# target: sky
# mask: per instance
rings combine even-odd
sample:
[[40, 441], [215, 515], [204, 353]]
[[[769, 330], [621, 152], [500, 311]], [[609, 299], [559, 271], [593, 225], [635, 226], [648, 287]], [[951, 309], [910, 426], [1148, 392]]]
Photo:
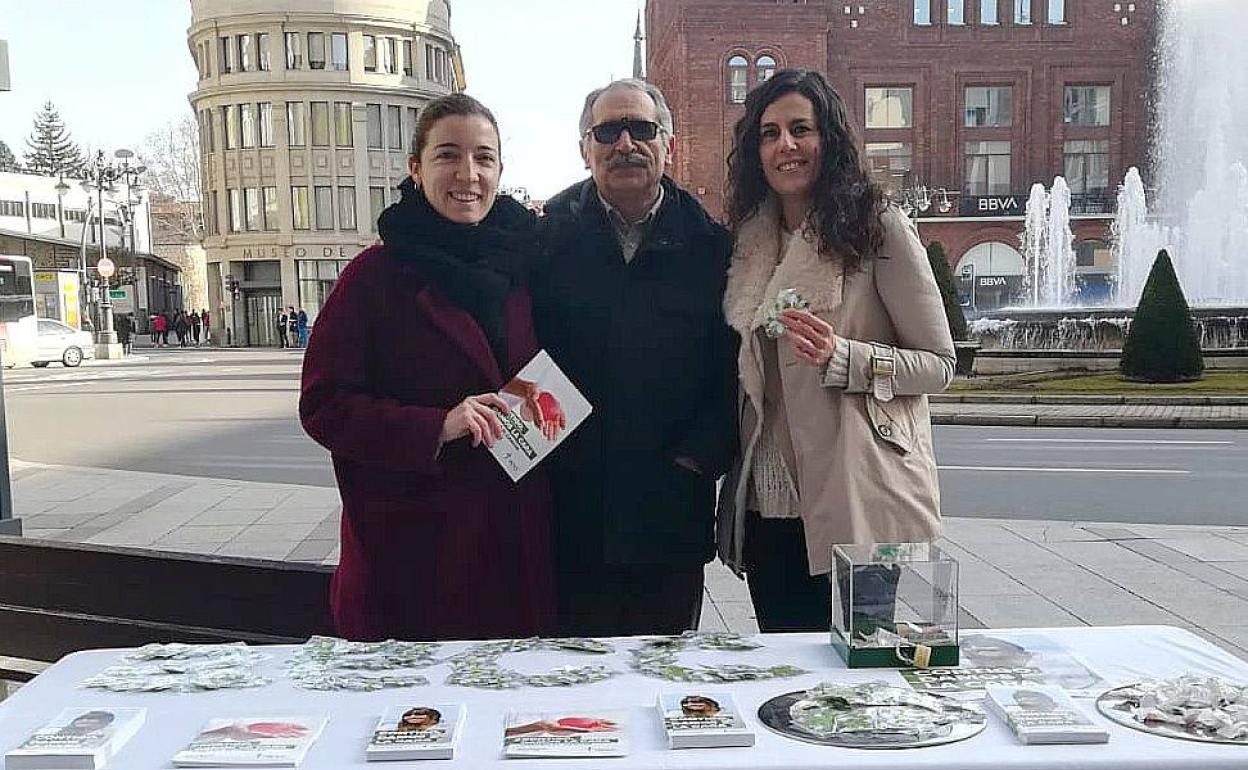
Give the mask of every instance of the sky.
[[[82, 147], [111, 151], [123, 146], [140, 152], [145, 136], [190, 112], [187, 96], [196, 86], [195, 70], [185, 41], [191, 5], [185, 0], [0, 0], [0, 39], [8, 40], [12, 91], [0, 93], [0, 137], [20, 159], [36, 113], [49, 99], [57, 106], [73, 138]], [[452, 0], [452, 31], [462, 48], [469, 92], [496, 112], [503, 138], [504, 186], [524, 186], [534, 198], [545, 198], [587, 175], [577, 147], [577, 123], [585, 93], [613, 79], [631, 75], [638, 0]]]

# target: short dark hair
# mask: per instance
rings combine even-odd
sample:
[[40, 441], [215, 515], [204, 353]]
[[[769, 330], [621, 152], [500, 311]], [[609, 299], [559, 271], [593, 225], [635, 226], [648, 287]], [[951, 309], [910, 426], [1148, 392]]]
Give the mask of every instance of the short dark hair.
[[488, 120], [493, 127], [501, 142], [501, 135], [496, 118], [486, 106], [474, 98], [461, 92], [440, 97], [427, 104], [421, 112], [410, 142], [410, 156], [418, 158], [425, 147], [432, 127], [441, 119], [452, 116], [467, 116], [478, 115]]
[[440, 711], [436, 709], [428, 707], [413, 707], [403, 713], [401, 720], [405, 720], [410, 717], [417, 716], [424, 716], [428, 717], [436, 723], [441, 721], [442, 715]]
[[728, 158], [728, 219], [734, 230], [757, 212], [770, 190], [763, 171], [760, 153], [762, 115], [768, 106], [788, 93], [797, 93], [811, 102], [822, 144], [819, 173], [815, 182], [809, 221], [818, 240], [820, 254], [827, 258], [836, 255], [848, 270], [854, 270], [876, 255], [885, 240], [881, 216], [887, 205], [883, 192], [869, 177], [861, 159], [848, 109], [842, 98], [820, 73], [810, 70], [784, 69], [750, 91], [745, 100], [745, 112], [734, 127], [734, 147]]

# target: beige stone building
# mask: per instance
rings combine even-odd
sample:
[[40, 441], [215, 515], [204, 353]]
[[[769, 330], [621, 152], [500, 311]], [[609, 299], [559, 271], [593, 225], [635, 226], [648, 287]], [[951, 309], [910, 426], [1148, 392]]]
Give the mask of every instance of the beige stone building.
[[275, 320], [282, 307], [304, 308], [312, 322], [346, 262], [376, 239], [376, 219], [382, 208], [398, 199], [395, 187], [405, 175], [409, 141], [420, 109], [432, 98], [464, 88], [463, 66], [451, 32], [449, 0], [191, 0], [192, 19], [187, 42], [199, 70], [199, 83], [189, 99], [200, 123], [206, 238], [207, 285], [214, 339], [228, 345], [277, 345]]

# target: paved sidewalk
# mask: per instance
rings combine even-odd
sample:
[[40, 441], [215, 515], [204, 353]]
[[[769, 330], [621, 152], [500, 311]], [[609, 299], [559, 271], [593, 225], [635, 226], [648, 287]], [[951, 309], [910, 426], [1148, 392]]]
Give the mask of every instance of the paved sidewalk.
[[[1140, 624], [1166, 624], [1188, 628], [1248, 661], [1248, 527], [1111, 524], [947, 518], [944, 544], [959, 561], [962, 616], [965, 627], [1009, 627]], [[333, 564], [338, 558], [339, 499], [333, 488], [209, 479], [123, 471], [47, 466], [12, 461], [14, 505], [28, 537], [187, 552]], [[717, 562], [708, 566], [702, 628], [752, 633], [758, 629], [744, 584]]]
[[1133, 399], [1124, 403], [1123, 397], [1065, 396], [1007, 396], [943, 394], [931, 397], [932, 423], [940, 425], [986, 425], [1060, 427], [1167, 428], [1203, 428], [1248, 429], [1248, 399], [1192, 397], [1150, 398]]

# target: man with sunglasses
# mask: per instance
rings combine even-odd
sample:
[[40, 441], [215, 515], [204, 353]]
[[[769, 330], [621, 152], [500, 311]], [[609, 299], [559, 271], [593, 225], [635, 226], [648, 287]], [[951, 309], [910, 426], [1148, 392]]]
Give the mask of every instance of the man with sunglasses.
[[588, 94], [580, 124], [580, 150], [591, 177], [548, 200], [542, 226], [544, 258], [532, 282], [539, 340], [594, 406], [593, 414], [550, 458], [556, 505], [559, 610], [563, 633], [592, 636], [675, 633], [698, 626], [705, 564], [712, 558], [715, 480], [725, 472], [735, 450], [736, 341], [720, 309], [731, 245], [729, 234], [709, 217], [698, 201], [666, 176], [673, 145], [673, 119], [660, 90], [645, 81], [624, 79]]

